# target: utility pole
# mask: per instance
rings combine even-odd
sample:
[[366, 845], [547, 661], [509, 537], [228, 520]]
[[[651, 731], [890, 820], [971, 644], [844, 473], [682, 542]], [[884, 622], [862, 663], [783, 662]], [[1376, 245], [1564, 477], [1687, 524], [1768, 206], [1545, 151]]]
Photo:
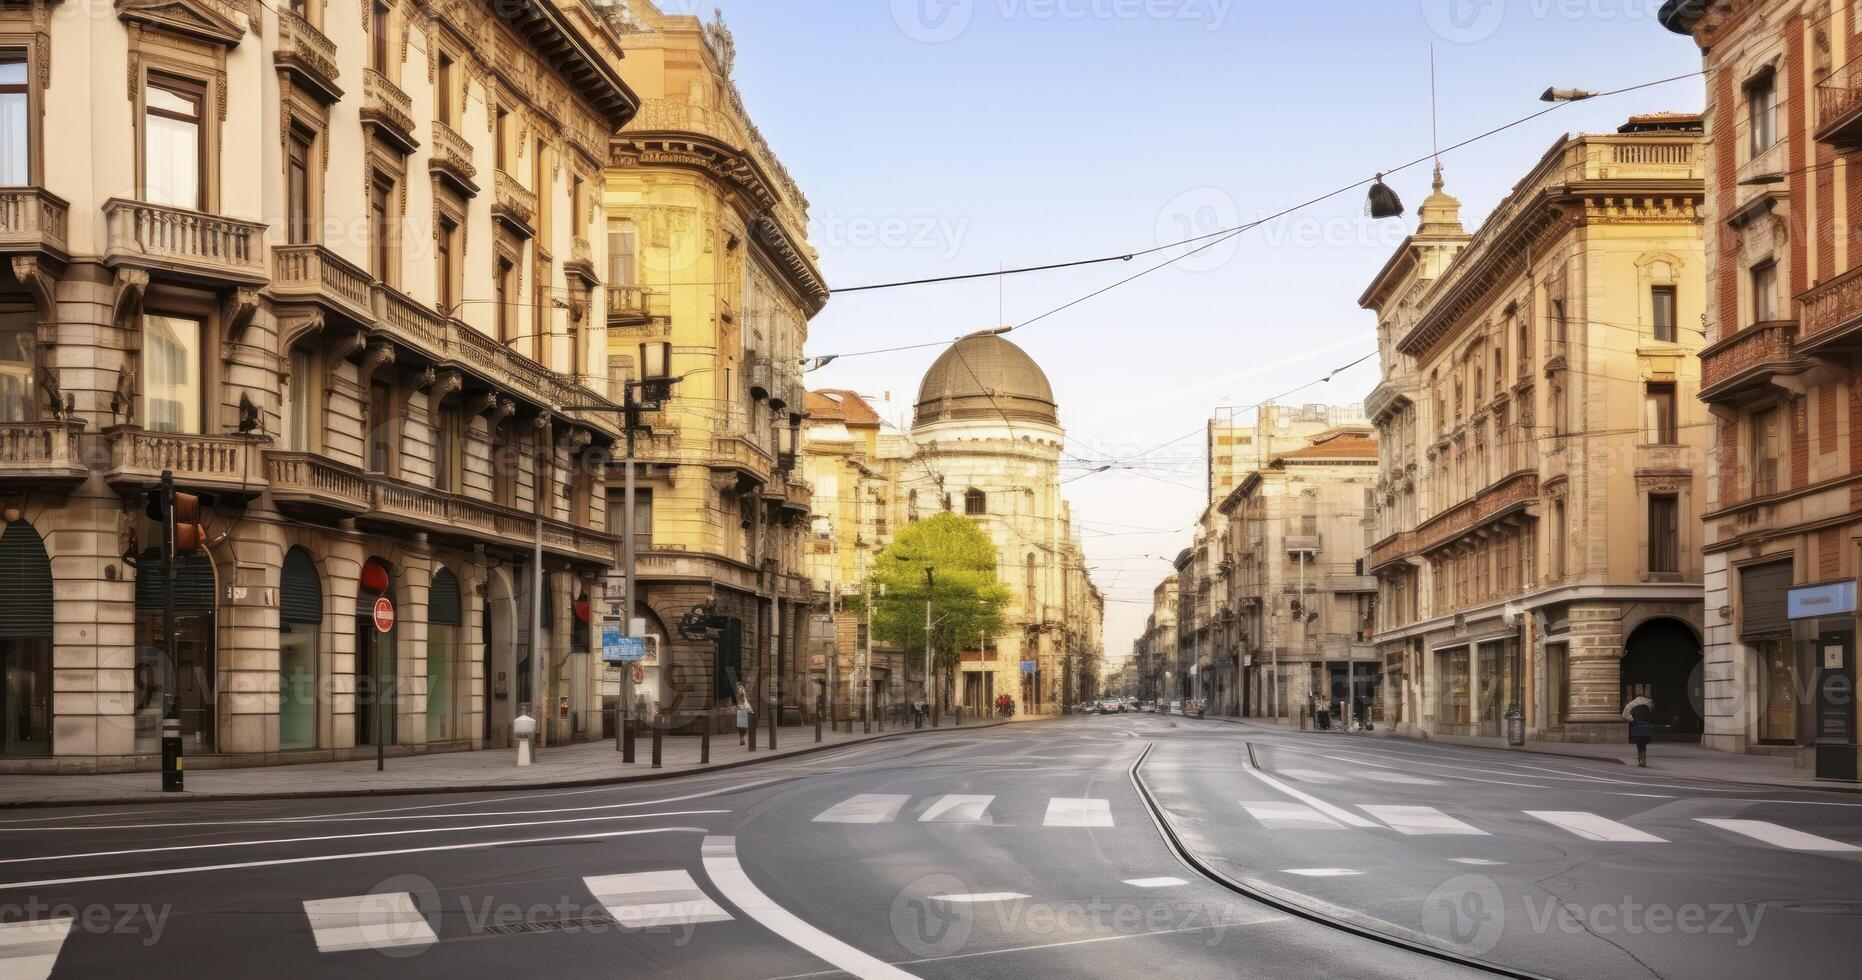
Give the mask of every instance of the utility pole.
[[[626, 464], [624, 481], [623, 548], [623, 576], [625, 596], [623, 614], [623, 635], [633, 636], [633, 614], [636, 604], [636, 570], [637, 552], [636, 533], [636, 435], [642, 426], [634, 385], [626, 384], [624, 392], [624, 424], [626, 431]], [[632, 679], [633, 664], [624, 664], [622, 668], [623, 677], [621, 698], [617, 706], [616, 722], [617, 736], [633, 721], [634, 704], [637, 696]]]
[[545, 676], [541, 632], [544, 581], [542, 539], [542, 516], [537, 516], [534, 522], [532, 593], [530, 633], [530, 648], [533, 702], [538, 713], [537, 744], [539, 748], [548, 744], [548, 733], [550, 729], [551, 713], [543, 687]]
[[927, 590], [925, 606], [925, 657], [924, 661], [927, 711], [930, 713], [932, 726], [937, 728], [936, 692], [933, 686], [932, 619], [932, 596], [934, 588], [934, 567], [927, 565], [926, 570]]
[[872, 690], [870, 676], [871, 667], [872, 615], [873, 599], [870, 586], [870, 575], [862, 581], [864, 613], [866, 625], [866, 639], [863, 660], [864, 669], [862, 673], [863, 685], [863, 701], [867, 718], [871, 718], [871, 706]]
[[164, 706], [162, 734], [163, 759], [162, 788], [164, 792], [180, 792], [184, 790], [184, 745], [180, 730], [177, 690], [179, 675], [176, 647], [175, 600], [176, 496], [172, 471], [164, 469], [159, 490], [163, 523], [163, 579], [165, 583], [163, 613], [164, 651], [169, 676], [163, 686]]

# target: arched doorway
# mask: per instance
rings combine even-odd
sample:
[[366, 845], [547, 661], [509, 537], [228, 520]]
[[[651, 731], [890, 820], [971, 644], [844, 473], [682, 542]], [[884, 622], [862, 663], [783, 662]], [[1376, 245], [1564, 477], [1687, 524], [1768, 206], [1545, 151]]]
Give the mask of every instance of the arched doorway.
[[513, 698], [516, 693], [515, 664], [515, 604], [507, 573], [500, 569], [489, 577], [487, 600], [482, 611], [482, 693], [484, 706], [482, 737], [486, 748], [509, 745], [511, 725], [515, 716]]
[[463, 618], [462, 597], [457, 577], [450, 569], [442, 568], [433, 576], [429, 592], [428, 637], [426, 654], [426, 739], [428, 743], [447, 742], [461, 737], [456, 714], [456, 660], [459, 648], [458, 636]]
[[53, 599], [52, 569], [41, 538], [31, 524], [20, 520], [9, 522], [0, 538], [0, 755], [51, 755]]
[[355, 616], [355, 728], [357, 745], [397, 745], [397, 685], [396, 628], [384, 633], [377, 630], [374, 620], [374, 607], [377, 600], [385, 596], [393, 600], [392, 572], [386, 561], [372, 557], [363, 566]]
[[1702, 709], [1704, 693], [1702, 648], [1696, 634], [1685, 624], [1673, 619], [1656, 619], [1639, 626], [1628, 638], [1621, 664], [1622, 704], [1640, 695], [1651, 699], [1656, 737], [1698, 740], [1704, 731]]
[[217, 730], [215, 698], [217, 679], [215, 620], [216, 579], [211, 559], [204, 552], [176, 557], [174, 590], [175, 650], [168, 656], [164, 622], [164, 597], [167, 590], [160, 553], [152, 549], [144, 551], [138, 560], [136, 586], [136, 674], [138, 711], [135, 750], [139, 752], [160, 752], [166, 698], [173, 699], [185, 750], [192, 752], [215, 752]]
[[287, 552], [281, 571], [279, 661], [278, 746], [282, 750], [315, 748], [317, 742], [319, 653], [324, 610], [322, 581], [314, 560], [303, 547], [293, 547]]

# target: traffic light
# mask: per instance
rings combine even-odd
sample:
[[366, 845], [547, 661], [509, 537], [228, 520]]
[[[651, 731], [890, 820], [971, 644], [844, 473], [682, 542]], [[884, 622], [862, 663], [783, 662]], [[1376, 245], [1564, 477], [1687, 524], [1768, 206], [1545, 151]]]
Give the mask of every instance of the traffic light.
[[[205, 540], [205, 529], [202, 523], [202, 504], [212, 501], [203, 499], [204, 495], [175, 491], [174, 496], [174, 529], [175, 551], [177, 555], [191, 554], [200, 549]], [[168, 515], [163, 489], [157, 487], [146, 492], [145, 514], [152, 520], [166, 526]]]

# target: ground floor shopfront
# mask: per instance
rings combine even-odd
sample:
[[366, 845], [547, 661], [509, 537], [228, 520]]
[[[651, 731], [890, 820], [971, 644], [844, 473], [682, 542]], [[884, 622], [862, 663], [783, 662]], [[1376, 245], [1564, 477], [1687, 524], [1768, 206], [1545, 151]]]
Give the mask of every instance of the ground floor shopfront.
[[1507, 738], [1509, 715], [1515, 714], [1527, 740], [1582, 742], [1621, 741], [1627, 737], [1620, 711], [1634, 697], [1650, 697], [1658, 737], [1699, 741], [1703, 728], [1702, 608], [1698, 588], [1684, 585], [1564, 587], [1377, 636], [1377, 649], [1382, 668], [1379, 686], [1387, 723], [1403, 735], [1502, 741]]
[[1290, 656], [1276, 659], [1273, 654], [1245, 656], [1238, 684], [1242, 695], [1241, 714], [1246, 717], [1279, 718], [1296, 721], [1304, 714], [1309, 718], [1316, 703], [1322, 700], [1334, 710], [1342, 702], [1362, 703], [1374, 720], [1381, 717], [1381, 666], [1367, 651], [1363, 655], [1322, 660], [1295, 659]]

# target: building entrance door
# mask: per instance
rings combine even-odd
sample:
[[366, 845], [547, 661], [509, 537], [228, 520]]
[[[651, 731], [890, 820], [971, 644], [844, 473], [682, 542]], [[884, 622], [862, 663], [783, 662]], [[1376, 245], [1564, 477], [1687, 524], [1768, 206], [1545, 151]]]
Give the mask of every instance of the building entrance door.
[[1702, 715], [1704, 688], [1701, 648], [1692, 631], [1675, 620], [1656, 620], [1640, 627], [1629, 637], [1621, 664], [1621, 695], [1623, 704], [1638, 696], [1648, 697], [1652, 703], [1652, 719], [1656, 737], [1697, 741], [1705, 730]]

